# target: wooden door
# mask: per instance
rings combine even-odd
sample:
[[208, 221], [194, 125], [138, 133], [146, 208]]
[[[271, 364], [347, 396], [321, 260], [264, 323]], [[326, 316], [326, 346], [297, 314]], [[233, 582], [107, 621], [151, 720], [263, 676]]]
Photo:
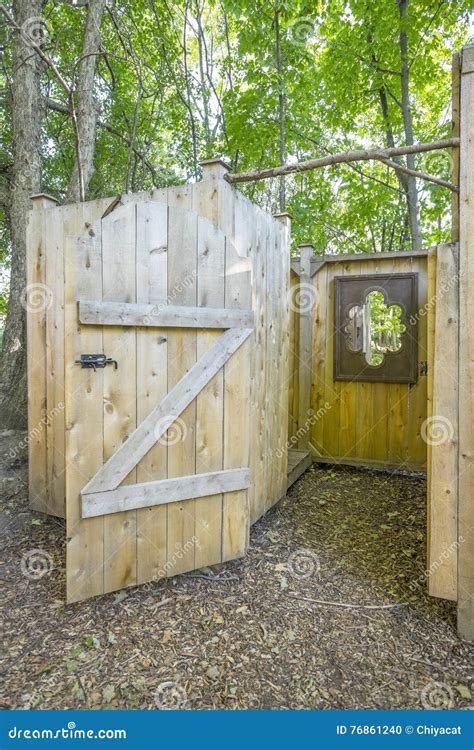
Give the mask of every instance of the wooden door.
[[[242, 366], [252, 350], [254, 329], [249, 273], [235, 274], [235, 250], [219, 227], [191, 210], [156, 201], [140, 200], [120, 205], [99, 220], [88, 222], [86, 203], [79, 219], [75, 213], [66, 245], [66, 387], [67, 397], [66, 482], [68, 538], [67, 570], [69, 602], [242, 556], [247, 546], [249, 520], [247, 490], [250, 484], [248, 445], [250, 392], [249, 369]], [[86, 354], [103, 354], [114, 363], [93, 370], [76, 363]]]

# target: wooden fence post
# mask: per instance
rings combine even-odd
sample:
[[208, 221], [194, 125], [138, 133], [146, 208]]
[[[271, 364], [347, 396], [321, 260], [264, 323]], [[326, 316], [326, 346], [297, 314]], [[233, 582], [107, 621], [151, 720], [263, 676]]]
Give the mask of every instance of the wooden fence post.
[[315, 293], [313, 289], [311, 278], [311, 259], [314, 254], [314, 245], [306, 244], [298, 247], [300, 258], [300, 274], [298, 299], [299, 325], [299, 398], [298, 421], [298, 448], [308, 450], [311, 431], [308, 422], [311, 412], [312, 366], [312, 343], [313, 309]]
[[459, 488], [458, 521], [458, 628], [460, 636], [474, 641], [474, 365], [474, 250], [474, 45], [463, 47], [461, 69], [460, 138], [460, 209], [459, 214], [460, 248], [459, 375]]

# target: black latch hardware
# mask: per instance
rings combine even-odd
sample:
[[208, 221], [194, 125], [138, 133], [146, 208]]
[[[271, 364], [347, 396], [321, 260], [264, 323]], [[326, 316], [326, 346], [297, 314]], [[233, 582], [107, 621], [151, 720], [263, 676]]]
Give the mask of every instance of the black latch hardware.
[[426, 376], [428, 373], [428, 362], [426, 361], [422, 361], [421, 360], [419, 369], [420, 375], [421, 376]]
[[108, 357], [104, 354], [81, 354], [80, 360], [76, 360], [76, 364], [81, 364], [82, 369], [93, 369], [95, 373], [97, 368], [105, 368], [106, 365], [111, 364], [115, 365], [115, 370], [119, 369], [118, 368], [118, 362]]

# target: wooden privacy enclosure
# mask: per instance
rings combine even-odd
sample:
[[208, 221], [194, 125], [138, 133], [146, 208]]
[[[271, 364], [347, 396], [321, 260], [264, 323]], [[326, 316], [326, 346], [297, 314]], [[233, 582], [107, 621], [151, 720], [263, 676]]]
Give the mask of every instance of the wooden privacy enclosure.
[[45, 196], [36, 196], [29, 226], [28, 259], [28, 340], [30, 452], [30, 495], [33, 508], [67, 518], [67, 600], [72, 601], [236, 558], [246, 551], [250, 525], [286, 492], [287, 456], [277, 449], [286, 441], [286, 389], [288, 358], [287, 290], [289, 278], [289, 221], [286, 215], [275, 218], [262, 212], [223, 180], [226, 167], [216, 159], [203, 164], [204, 180], [197, 184], [71, 206], [57, 207]]
[[[302, 246], [290, 269], [289, 216], [265, 214], [225, 181], [226, 166], [219, 160], [204, 162], [202, 183], [58, 208], [47, 196], [35, 196], [29, 224], [27, 300], [28, 337], [30, 500], [34, 509], [67, 518], [67, 601], [73, 601], [242, 556], [248, 545], [249, 527], [269, 509], [312, 462], [345, 464], [392, 470], [428, 471], [428, 554], [425, 575], [432, 595], [458, 601], [459, 631], [474, 640], [474, 294], [474, 46], [463, 49], [462, 66], [455, 57], [453, 94], [454, 134], [460, 136], [460, 151], [453, 154], [453, 180], [460, 190], [453, 198], [453, 241], [422, 252], [313, 257], [311, 245]], [[396, 379], [379, 362], [381, 378], [349, 371], [360, 351], [352, 343], [341, 357], [341, 335], [366, 335], [362, 305], [337, 307], [352, 282], [372, 290], [382, 287], [387, 308], [399, 307], [410, 357], [396, 359]], [[397, 296], [403, 286], [406, 296], [400, 304]]]

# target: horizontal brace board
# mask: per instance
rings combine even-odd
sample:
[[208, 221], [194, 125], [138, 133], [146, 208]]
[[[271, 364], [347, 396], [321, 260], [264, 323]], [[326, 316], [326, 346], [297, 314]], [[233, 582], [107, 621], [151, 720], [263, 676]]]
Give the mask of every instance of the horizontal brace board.
[[96, 325], [151, 327], [211, 328], [215, 329], [244, 328], [252, 327], [254, 322], [254, 315], [252, 310], [182, 306], [173, 306], [165, 304], [141, 304], [117, 302], [108, 302], [79, 300], [79, 319], [81, 324]]
[[82, 518], [87, 518], [192, 499], [247, 489], [250, 485], [250, 471], [248, 467], [194, 475], [122, 486], [114, 490], [88, 494], [82, 493]]
[[208, 350], [181, 379], [111, 457], [83, 489], [82, 493], [87, 494], [115, 489], [153, 446], [167, 431], [177, 418], [210, 381], [250, 335], [253, 329], [249, 328], [239, 329], [233, 328], [223, 333]]

